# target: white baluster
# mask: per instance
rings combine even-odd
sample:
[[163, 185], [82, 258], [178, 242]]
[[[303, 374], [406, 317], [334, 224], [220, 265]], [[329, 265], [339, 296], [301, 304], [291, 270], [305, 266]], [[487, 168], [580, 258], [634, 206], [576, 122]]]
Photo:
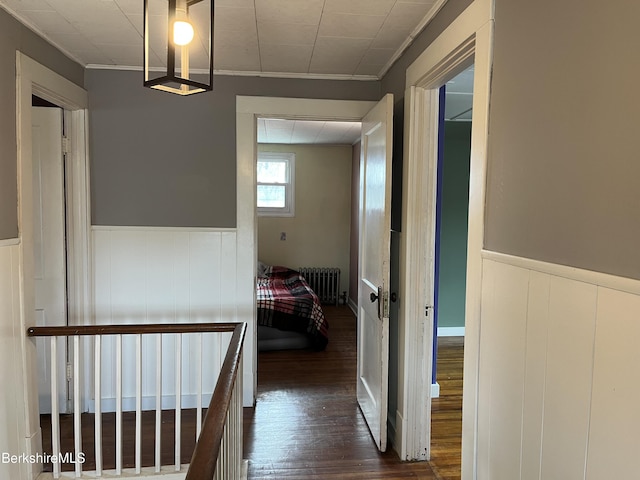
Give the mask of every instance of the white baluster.
[[142, 434], [141, 430], [142, 420], [142, 335], [137, 333], [136, 338], [136, 406], [135, 439], [135, 470], [136, 474], [140, 474], [141, 470], [141, 440]]
[[103, 461], [102, 446], [102, 423], [101, 400], [101, 341], [102, 337], [99, 335], [95, 336], [94, 352], [95, 356], [94, 363], [94, 382], [95, 414], [94, 418], [95, 444], [94, 449], [95, 453], [96, 471], [96, 476], [102, 476]]
[[196, 339], [196, 367], [197, 389], [196, 423], [196, 443], [198, 439], [201, 431], [202, 423], [202, 388], [203, 384], [202, 375], [202, 355], [203, 333], [198, 333]]
[[162, 404], [162, 334], [158, 334], [157, 338], [156, 351], [156, 416], [155, 455], [155, 471], [160, 473], [161, 467], [161, 426]]
[[116, 441], [116, 475], [121, 475], [122, 473], [123, 460], [122, 455], [122, 335], [116, 335]]
[[[59, 458], [60, 448], [60, 427], [59, 420], [58, 387], [58, 379], [57, 348], [57, 337], [53, 336], [51, 337], [51, 410], [52, 432], [52, 456], [55, 458]], [[53, 462], [53, 475], [56, 479], [60, 477], [60, 466], [59, 462]]]
[[73, 338], [74, 342], [73, 365], [74, 370], [73, 387], [74, 411], [74, 447], [75, 453], [74, 457], [75, 463], [75, 471], [76, 477], [80, 477], [82, 474], [82, 463], [78, 460], [82, 451], [81, 413], [80, 376], [80, 368], [81, 364], [80, 353], [80, 337], [76, 335]]
[[176, 344], [175, 375], [175, 388], [176, 392], [175, 407], [175, 470], [179, 471], [181, 467], [181, 402], [182, 350], [182, 334], [177, 334]]

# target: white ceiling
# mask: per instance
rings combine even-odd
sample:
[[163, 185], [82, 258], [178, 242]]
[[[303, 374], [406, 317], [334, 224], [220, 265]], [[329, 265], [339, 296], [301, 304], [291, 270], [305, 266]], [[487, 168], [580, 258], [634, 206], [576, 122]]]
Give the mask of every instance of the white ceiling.
[[259, 118], [257, 126], [257, 143], [296, 144], [351, 145], [361, 138], [361, 122], [312, 121], [289, 120], [269, 118]]
[[[380, 78], [447, 0], [215, 0], [214, 68], [219, 72], [341, 78]], [[142, 67], [143, 0], [0, 0], [1, 6], [83, 65], [91, 67]]]

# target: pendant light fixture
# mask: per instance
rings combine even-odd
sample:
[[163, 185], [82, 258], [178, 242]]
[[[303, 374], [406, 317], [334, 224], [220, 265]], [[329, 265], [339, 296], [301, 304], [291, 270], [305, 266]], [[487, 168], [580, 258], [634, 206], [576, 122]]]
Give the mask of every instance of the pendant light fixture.
[[180, 95], [188, 95], [213, 90], [213, 46], [214, 0], [144, 0], [144, 86]]

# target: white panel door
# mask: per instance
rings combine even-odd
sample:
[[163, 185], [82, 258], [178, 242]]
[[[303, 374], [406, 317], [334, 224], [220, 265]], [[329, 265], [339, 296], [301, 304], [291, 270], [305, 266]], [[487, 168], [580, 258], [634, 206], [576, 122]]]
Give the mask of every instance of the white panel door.
[[393, 95], [388, 94], [363, 118], [361, 142], [360, 213], [359, 281], [358, 292], [358, 339], [357, 396], [359, 405], [375, 441], [380, 451], [386, 451], [387, 433], [389, 319], [388, 306], [390, 271], [391, 166]]
[[[36, 326], [65, 326], [67, 322], [66, 306], [67, 302], [66, 289], [65, 221], [64, 174], [62, 142], [63, 130], [62, 119], [63, 111], [58, 108], [32, 107], [32, 143], [34, 214], [34, 258]], [[38, 339], [39, 396], [41, 413], [50, 413], [51, 405], [50, 338]], [[58, 348], [59, 384], [59, 404], [63, 412], [66, 402], [66, 384], [63, 373], [65, 369], [66, 359], [66, 342], [61, 342]]]

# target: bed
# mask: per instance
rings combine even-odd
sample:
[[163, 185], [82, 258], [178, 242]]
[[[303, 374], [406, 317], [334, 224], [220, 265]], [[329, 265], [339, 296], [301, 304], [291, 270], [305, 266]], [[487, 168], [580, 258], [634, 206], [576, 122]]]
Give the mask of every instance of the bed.
[[262, 351], [288, 349], [311, 348], [322, 351], [328, 343], [328, 325], [323, 313], [319, 299], [299, 272], [280, 266], [269, 266], [259, 263], [258, 267], [257, 288], [257, 299], [258, 349]]

